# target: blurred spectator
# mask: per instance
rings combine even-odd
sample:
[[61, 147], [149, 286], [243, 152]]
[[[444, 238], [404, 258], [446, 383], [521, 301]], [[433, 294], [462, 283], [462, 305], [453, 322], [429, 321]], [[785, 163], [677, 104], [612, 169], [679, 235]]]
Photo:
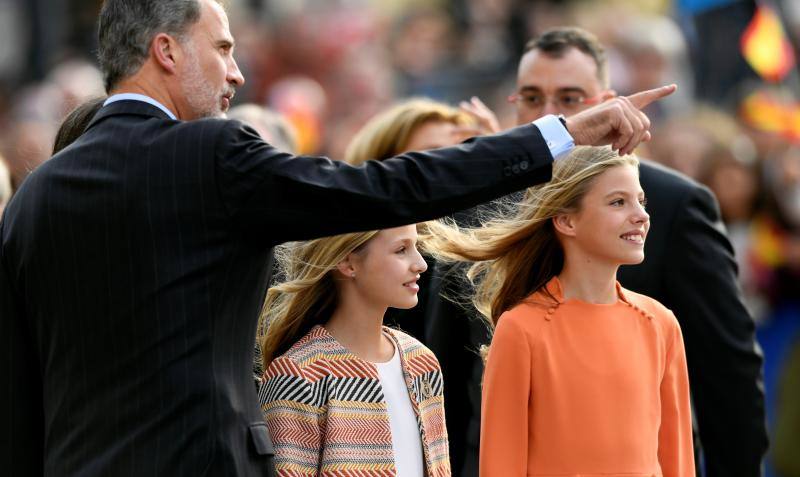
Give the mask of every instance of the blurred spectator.
[[344, 156], [346, 162], [357, 165], [371, 159], [382, 160], [404, 152], [432, 149], [452, 145], [478, 132], [471, 118], [465, 113], [448, 105], [428, 99], [419, 98], [402, 102], [371, 119], [353, 138]]
[[256, 104], [248, 103], [231, 108], [226, 115], [232, 119], [236, 119], [246, 123], [258, 132], [261, 137], [268, 143], [280, 150], [294, 153], [297, 149], [297, 143], [296, 134], [293, 128], [285, 118], [275, 112]]

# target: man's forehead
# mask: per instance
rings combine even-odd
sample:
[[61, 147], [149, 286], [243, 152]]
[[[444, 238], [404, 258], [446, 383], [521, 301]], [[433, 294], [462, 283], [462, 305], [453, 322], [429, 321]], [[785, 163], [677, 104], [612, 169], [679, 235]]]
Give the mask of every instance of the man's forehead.
[[520, 86], [532, 86], [557, 83], [564, 88], [575, 86], [591, 87], [601, 87], [599, 79], [597, 66], [593, 59], [588, 55], [575, 48], [572, 48], [557, 56], [538, 50], [532, 50], [523, 55], [520, 61], [517, 80]]
[[217, 1], [211, 0], [201, 0], [201, 16], [198, 25], [204, 27], [213, 38], [213, 40], [218, 41], [226, 40], [232, 43], [233, 39], [229, 29], [229, 24], [227, 15], [223, 7]]

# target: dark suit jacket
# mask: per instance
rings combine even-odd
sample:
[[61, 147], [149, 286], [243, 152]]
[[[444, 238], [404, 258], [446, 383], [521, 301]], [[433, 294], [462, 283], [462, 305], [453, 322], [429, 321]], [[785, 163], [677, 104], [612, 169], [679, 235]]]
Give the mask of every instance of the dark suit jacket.
[[281, 242], [422, 221], [453, 212], [550, 178], [552, 157], [535, 126], [526, 126], [500, 135], [473, 140], [458, 146], [355, 167], [323, 158], [297, 157], [274, 150], [240, 122], [214, 119], [187, 122], [171, 121], [158, 109], [138, 101], [121, 101], [102, 108], [81, 138], [33, 172], [9, 204], [0, 227], [0, 431], [0, 468], [5, 475], [92, 476], [264, 476], [272, 449], [253, 386], [252, 368], [256, 321], [266, 291], [267, 259], [271, 247]]
[[[754, 339], [754, 322], [743, 305], [732, 248], [726, 236], [715, 199], [710, 191], [685, 177], [654, 163], [643, 161], [640, 170], [640, 180], [647, 197], [651, 226], [645, 245], [645, 260], [641, 265], [621, 267], [618, 277], [623, 286], [656, 299], [672, 310], [679, 320], [684, 336], [696, 423], [708, 477], [753, 477], [761, 474], [761, 462], [767, 446], [762, 383], [762, 358]], [[480, 423], [480, 386], [483, 365], [474, 350], [489, 340], [489, 335], [474, 310], [466, 310], [444, 299], [435, 299], [429, 308], [427, 344], [438, 356], [442, 366], [447, 398], [445, 402], [454, 476], [477, 476]], [[444, 279], [444, 286], [450, 296], [464, 294], [464, 286], [456, 276]]]

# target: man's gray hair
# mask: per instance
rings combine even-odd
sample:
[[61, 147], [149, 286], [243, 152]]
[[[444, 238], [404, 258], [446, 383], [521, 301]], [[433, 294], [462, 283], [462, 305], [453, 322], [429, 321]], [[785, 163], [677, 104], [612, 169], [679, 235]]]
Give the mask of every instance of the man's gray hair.
[[98, 55], [100, 67], [103, 73], [106, 91], [110, 92], [120, 81], [136, 73], [146, 60], [151, 42], [158, 33], [165, 33], [182, 40], [190, 27], [199, 20], [201, 12], [200, 0], [105, 0], [100, 13], [98, 29]]

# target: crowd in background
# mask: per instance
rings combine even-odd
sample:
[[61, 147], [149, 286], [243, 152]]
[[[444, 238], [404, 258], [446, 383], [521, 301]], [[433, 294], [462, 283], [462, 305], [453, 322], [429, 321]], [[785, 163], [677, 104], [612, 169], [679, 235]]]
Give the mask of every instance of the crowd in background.
[[[526, 40], [552, 26], [579, 25], [595, 33], [608, 48], [613, 90], [623, 94], [674, 82], [680, 86], [677, 96], [646, 112], [655, 122], [653, 139], [639, 154], [676, 169], [706, 185], [715, 193], [739, 262], [741, 283], [758, 328], [758, 338], [764, 352], [768, 418], [773, 440], [789, 439], [800, 449], [800, 430], [786, 429], [784, 416], [797, 415], [800, 389], [789, 371], [800, 367], [800, 106], [795, 99], [800, 92], [800, 77], [795, 70], [777, 83], [762, 80], [741, 57], [739, 39], [756, 6], [750, 1], [607, 1], [439, 0], [230, 0], [228, 11], [237, 40], [236, 58], [248, 82], [237, 93], [234, 104], [257, 103], [278, 112], [292, 125], [297, 151], [342, 158], [353, 135], [368, 119], [400, 98], [423, 96], [455, 104], [477, 95], [497, 114], [503, 128], [514, 124], [514, 108], [506, 99], [513, 92], [517, 62]], [[0, 43], [0, 207], [30, 171], [50, 157], [56, 130], [67, 112], [89, 98], [106, 94], [92, 55], [95, 48], [93, 24], [100, 1], [73, 0], [58, 24], [60, 37], [40, 19], [58, 2], [0, 0], [0, 36], [19, 39]], [[800, 35], [800, 3], [774, 2], [796, 52]], [[785, 128], [784, 121], [795, 121], [795, 133]]]

